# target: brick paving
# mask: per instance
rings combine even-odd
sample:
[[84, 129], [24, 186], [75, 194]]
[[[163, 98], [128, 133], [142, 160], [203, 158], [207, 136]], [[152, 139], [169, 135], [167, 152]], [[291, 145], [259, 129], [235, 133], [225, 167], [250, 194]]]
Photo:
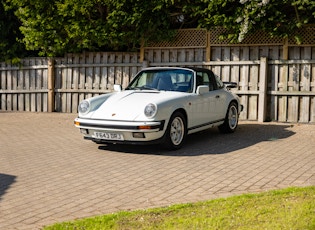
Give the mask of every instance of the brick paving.
[[315, 185], [315, 124], [299, 124], [240, 122], [237, 133], [224, 135], [213, 129], [189, 136], [187, 143], [182, 149], [174, 152], [165, 151], [157, 146], [112, 146], [100, 145], [84, 140], [73, 124], [76, 114], [44, 113], [8, 113], [0, 112], [0, 229], [41, 229], [43, 226], [58, 222], [119, 211], [148, 208], [172, 204], [198, 201], [252, 192], [257, 192], [293, 186], [304, 186]]

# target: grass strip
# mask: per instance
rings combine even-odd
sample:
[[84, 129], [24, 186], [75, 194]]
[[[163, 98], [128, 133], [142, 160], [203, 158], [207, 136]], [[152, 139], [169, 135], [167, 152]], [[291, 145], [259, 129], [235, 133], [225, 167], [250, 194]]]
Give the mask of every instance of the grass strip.
[[287, 229], [315, 229], [315, 186], [299, 188], [294, 187], [280, 190], [276, 190], [257, 194], [247, 194], [202, 202], [174, 205], [167, 207], [133, 211], [129, 212], [123, 211], [111, 214], [61, 223], [59, 223], [43, 228], [47, 230], [71, 229], [75, 230], [110, 229], [124, 230], [137, 229], [188, 229], [274, 229], [284, 230]]

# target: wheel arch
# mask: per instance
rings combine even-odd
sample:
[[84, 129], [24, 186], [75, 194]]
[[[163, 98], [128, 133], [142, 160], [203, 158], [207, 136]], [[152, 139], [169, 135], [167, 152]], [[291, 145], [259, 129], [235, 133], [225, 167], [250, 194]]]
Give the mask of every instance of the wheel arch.
[[175, 114], [177, 112], [182, 113], [185, 119], [186, 126], [187, 128], [188, 116], [186, 110], [182, 108], [176, 108], [178, 109], [174, 110], [171, 116], [173, 116], [173, 114]]
[[232, 103], [236, 103], [237, 107], [237, 110], [239, 114], [240, 112], [240, 107], [239, 109], [240, 105], [240, 103], [237, 99], [233, 98], [235, 99], [232, 99], [228, 105], [228, 109], [229, 107]]

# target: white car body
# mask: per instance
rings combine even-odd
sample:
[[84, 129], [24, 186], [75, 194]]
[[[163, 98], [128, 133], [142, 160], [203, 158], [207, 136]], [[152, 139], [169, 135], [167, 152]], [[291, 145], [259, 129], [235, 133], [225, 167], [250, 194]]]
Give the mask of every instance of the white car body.
[[[85, 139], [90, 139], [98, 143], [118, 143], [147, 144], [157, 142], [165, 142], [170, 149], [177, 149], [181, 147], [187, 134], [189, 134], [210, 128], [216, 126], [224, 125], [228, 116], [228, 111], [231, 104], [235, 105], [234, 112], [231, 117], [233, 119], [233, 127], [226, 132], [233, 132], [237, 125], [238, 120], [238, 116], [242, 109], [238, 97], [234, 94], [209, 70], [198, 68], [153, 67], [144, 69], [137, 74], [133, 80], [125, 90], [121, 90], [121, 87], [115, 86], [117, 91], [113, 93], [101, 95], [84, 100], [79, 106], [79, 114], [75, 121], [75, 126], [79, 128], [84, 135]], [[141, 77], [153, 84], [159, 74], [161, 82], [161, 74], [168, 74], [176, 88], [171, 90], [155, 88], [149, 88], [136, 80], [141, 81]], [[210, 84], [197, 85], [197, 77], [200, 78], [200, 74], [206, 75], [213, 75], [216, 79], [217, 88], [213, 90], [209, 90]], [[177, 131], [181, 137], [179, 137], [173, 130], [173, 134], [165, 135], [172, 132], [170, 126], [174, 119], [173, 114], [180, 114], [177, 124], [182, 126]], [[176, 141], [168, 140], [172, 135], [183, 140]], [[144, 113], [145, 108], [149, 113], [154, 109], [152, 116]], [[180, 88], [188, 88], [187, 92], [177, 91]], [[179, 79], [182, 78], [178, 82], [174, 82]], [[86, 112], [86, 107], [89, 107]]]

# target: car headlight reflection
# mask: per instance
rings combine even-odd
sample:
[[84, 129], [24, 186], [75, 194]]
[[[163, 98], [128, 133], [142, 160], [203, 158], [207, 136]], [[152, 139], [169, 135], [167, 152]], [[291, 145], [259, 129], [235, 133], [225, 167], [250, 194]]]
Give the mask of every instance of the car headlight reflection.
[[79, 104], [78, 109], [79, 113], [85, 114], [89, 112], [90, 108], [90, 103], [87, 101], [85, 100], [83, 101]]
[[145, 116], [147, 116], [149, 118], [155, 116], [155, 115], [157, 111], [157, 106], [155, 104], [151, 103], [149, 104], [145, 107], [144, 112]]

